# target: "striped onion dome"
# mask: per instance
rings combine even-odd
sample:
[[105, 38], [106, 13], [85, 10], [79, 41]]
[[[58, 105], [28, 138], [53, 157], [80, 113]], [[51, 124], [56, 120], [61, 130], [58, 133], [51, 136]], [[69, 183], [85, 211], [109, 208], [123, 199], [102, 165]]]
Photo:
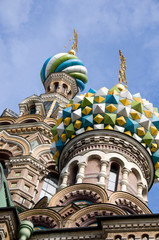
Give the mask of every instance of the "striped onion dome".
[[97, 91], [91, 89], [84, 95], [76, 96], [74, 100], [71, 100], [70, 104], [68, 104], [66, 109], [59, 113], [59, 117], [57, 121], [57, 125], [52, 128], [53, 140], [51, 150], [53, 157], [58, 163], [58, 159], [63, 148], [67, 143], [71, 139], [85, 132], [104, 129], [116, 131], [121, 133], [126, 134], [135, 139], [144, 146], [151, 156], [154, 165], [156, 178], [159, 178], [159, 116], [158, 109], [153, 107], [152, 103], [150, 103], [146, 100], [141, 98], [141, 96], [139, 93], [132, 95], [128, 90], [124, 89], [122, 84], [118, 84], [109, 90], [105, 87], [100, 89]]
[[87, 70], [86, 68], [80, 59], [76, 56], [72, 54], [66, 53], [59, 53], [47, 59], [43, 65], [43, 66], [40, 73], [42, 82], [44, 83], [50, 73], [64, 72], [76, 79], [76, 83], [82, 92], [85, 88], [85, 84], [86, 84], [88, 80], [87, 75]]

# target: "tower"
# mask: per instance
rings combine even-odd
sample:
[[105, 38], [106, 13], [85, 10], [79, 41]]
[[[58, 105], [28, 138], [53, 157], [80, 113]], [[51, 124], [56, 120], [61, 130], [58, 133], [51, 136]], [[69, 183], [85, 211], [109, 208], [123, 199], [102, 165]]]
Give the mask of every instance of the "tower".
[[[4, 111], [0, 119], [0, 143], [1, 147], [0, 158], [8, 183], [10, 192], [18, 213], [16, 229], [19, 221], [24, 221], [22, 225], [26, 225], [26, 221], [31, 221], [34, 225], [34, 231], [30, 239], [54, 239], [58, 240], [89, 239], [115, 240], [128, 239], [159, 239], [159, 214], [152, 214], [147, 205], [148, 201], [147, 194], [153, 183], [155, 178], [158, 178], [159, 160], [158, 138], [159, 116], [157, 109], [139, 94], [131, 94], [127, 88], [125, 59], [120, 50], [121, 67], [119, 71], [119, 83], [110, 89], [103, 87], [96, 91], [92, 88], [85, 94], [77, 95], [79, 91], [84, 89], [87, 78], [87, 71], [82, 62], [76, 57], [75, 52], [77, 45], [77, 36], [75, 32], [72, 49], [67, 53], [59, 53], [46, 60], [41, 71], [41, 79], [45, 89], [45, 93], [38, 96], [34, 95], [25, 99], [19, 104], [20, 114], [18, 115], [8, 109]], [[15, 239], [15, 235], [9, 235], [9, 239]], [[0, 214], [0, 224], [3, 219]], [[32, 230], [32, 224], [28, 225]], [[30, 234], [25, 239], [30, 238]]]
[[[19, 105], [19, 115], [9, 109], [5, 109], [0, 118], [0, 160], [3, 166], [14, 203], [20, 211], [26, 210], [31, 208], [45, 195], [50, 198], [55, 193], [58, 182], [58, 173], [56, 169], [56, 164], [50, 152], [51, 140], [52, 136], [51, 132], [51, 128], [55, 126], [57, 118], [57, 113], [66, 107], [66, 106], [75, 95], [85, 88], [85, 84], [87, 81], [87, 70], [81, 60], [76, 55], [74, 48], [67, 53], [59, 53], [47, 59], [44, 64], [41, 70], [41, 79], [45, 89], [45, 93], [38, 96], [35, 94], [23, 100]], [[46, 184], [51, 190], [51, 192], [43, 188]], [[76, 38], [73, 42], [75, 46]]]

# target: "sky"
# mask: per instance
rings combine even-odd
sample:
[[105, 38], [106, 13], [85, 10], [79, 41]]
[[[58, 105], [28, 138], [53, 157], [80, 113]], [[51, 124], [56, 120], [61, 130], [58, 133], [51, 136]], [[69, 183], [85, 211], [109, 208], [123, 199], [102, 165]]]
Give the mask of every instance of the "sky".
[[[121, 50], [126, 59], [127, 70], [126, 71], [126, 76], [128, 84], [128, 90], [133, 94], [140, 92], [141, 96], [152, 102], [155, 107], [159, 107], [158, 97], [159, 89], [159, 0], [97, 0], [13, 0], [0, 0], [0, 71], [1, 75], [0, 80], [0, 114], [5, 108], [9, 108], [19, 114], [18, 104], [24, 99], [34, 94], [40, 95], [44, 90], [40, 77], [40, 71], [44, 62], [47, 58], [60, 52], [68, 51], [72, 47], [70, 42], [65, 51], [64, 48], [70, 38], [72, 38], [74, 27], [78, 35], [78, 49], [77, 56], [82, 60], [88, 71], [88, 81], [85, 91], [86, 93], [90, 87], [97, 90], [101, 87], [105, 86], [109, 89], [118, 83], [118, 76], [120, 64], [119, 57], [119, 48]], [[159, 213], [159, 184], [154, 184], [149, 194], [149, 206], [153, 213]]]

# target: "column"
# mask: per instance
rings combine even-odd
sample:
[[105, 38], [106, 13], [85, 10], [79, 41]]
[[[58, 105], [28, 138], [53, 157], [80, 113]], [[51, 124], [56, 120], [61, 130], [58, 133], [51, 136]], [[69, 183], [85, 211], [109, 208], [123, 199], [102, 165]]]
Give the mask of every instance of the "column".
[[41, 114], [41, 106], [39, 105], [35, 105], [36, 109], [36, 114], [40, 114], [39, 115]]
[[66, 172], [62, 175], [62, 182], [60, 186], [59, 185], [59, 189], [61, 189], [67, 187], [68, 178], [69, 174], [70, 173]]
[[144, 187], [142, 182], [139, 182], [137, 185], [137, 197], [140, 197], [138, 198], [143, 199], [143, 194], [142, 196], [143, 188]]
[[80, 162], [82, 163], [78, 163], [78, 173], [76, 177], [76, 183], [82, 183], [84, 176], [84, 175], [86, 164], [85, 162]]
[[99, 180], [98, 185], [99, 185], [104, 188], [105, 188], [106, 184], [106, 182], [105, 184], [107, 175], [106, 173], [107, 167], [109, 163], [109, 161], [105, 159], [102, 159], [101, 162], [101, 169], [99, 175]]
[[121, 191], [127, 191], [128, 179], [128, 175], [130, 171], [130, 170], [124, 167], [122, 171], [123, 176], [122, 174], [121, 187]]

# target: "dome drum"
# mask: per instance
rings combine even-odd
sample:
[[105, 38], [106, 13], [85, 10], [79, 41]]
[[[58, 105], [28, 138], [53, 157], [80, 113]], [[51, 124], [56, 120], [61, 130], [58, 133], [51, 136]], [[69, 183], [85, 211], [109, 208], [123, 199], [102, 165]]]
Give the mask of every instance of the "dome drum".
[[[105, 172], [108, 167], [108, 172], [110, 172], [110, 163], [114, 160], [120, 167], [120, 174], [119, 172], [121, 186], [123, 185], [122, 189], [124, 192], [127, 188], [131, 188], [130, 182], [134, 181], [134, 174], [136, 181], [136, 190], [138, 195], [142, 195], [142, 192], [139, 193], [141, 187], [140, 184], [142, 181], [142, 189], [146, 189], [150, 188], [153, 182], [154, 178], [154, 169], [151, 157], [145, 148], [139, 143], [134, 139], [125, 134], [114, 131], [106, 130], [97, 130], [93, 131], [89, 131], [74, 138], [66, 144], [61, 153], [59, 160], [59, 170], [61, 173], [62, 179], [66, 177], [66, 172], [68, 171], [67, 177], [72, 173], [68, 172], [71, 171], [69, 166], [74, 163], [74, 166], [78, 161], [78, 167], [81, 169], [77, 171], [76, 183], [87, 182], [85, 174], [85, 167], [90, 159], [94, 159], [94, 165], [90, 165], [91, 175], [93, 171], [94, 177], [92, 181], [88, 175], [90, 183], [95, 183], [103, 187], [105, 187], [108, 183], [108, 173]], [[125, 175], [130, 175], [130, 179], [125, 179]], [[98, 158], [101, 163], [98, 164]], [[97, 176], [95, 181], [95, 175]], [[106, 185], [104, 179], [106, 179]], [[147, 201], [146, 197], [144, 201]], [[66, 184], [64, 187], [69, 185]], [[120, 186], [118, 189], [121, 190]], [[97, 170], [99, 167], [99, 171]], [[97, 175], [96, 170], [98, 173]]]
[[46, 93], [49, 93], [56, 92], [61, 94], [70, 100], [71, 99], [79, 92], [79, 88], [78, 87], [75, 79], [67, 74], [63, 72], [59, 73], [51, 73], [47, 78], [44, 83], [44, 85]]

